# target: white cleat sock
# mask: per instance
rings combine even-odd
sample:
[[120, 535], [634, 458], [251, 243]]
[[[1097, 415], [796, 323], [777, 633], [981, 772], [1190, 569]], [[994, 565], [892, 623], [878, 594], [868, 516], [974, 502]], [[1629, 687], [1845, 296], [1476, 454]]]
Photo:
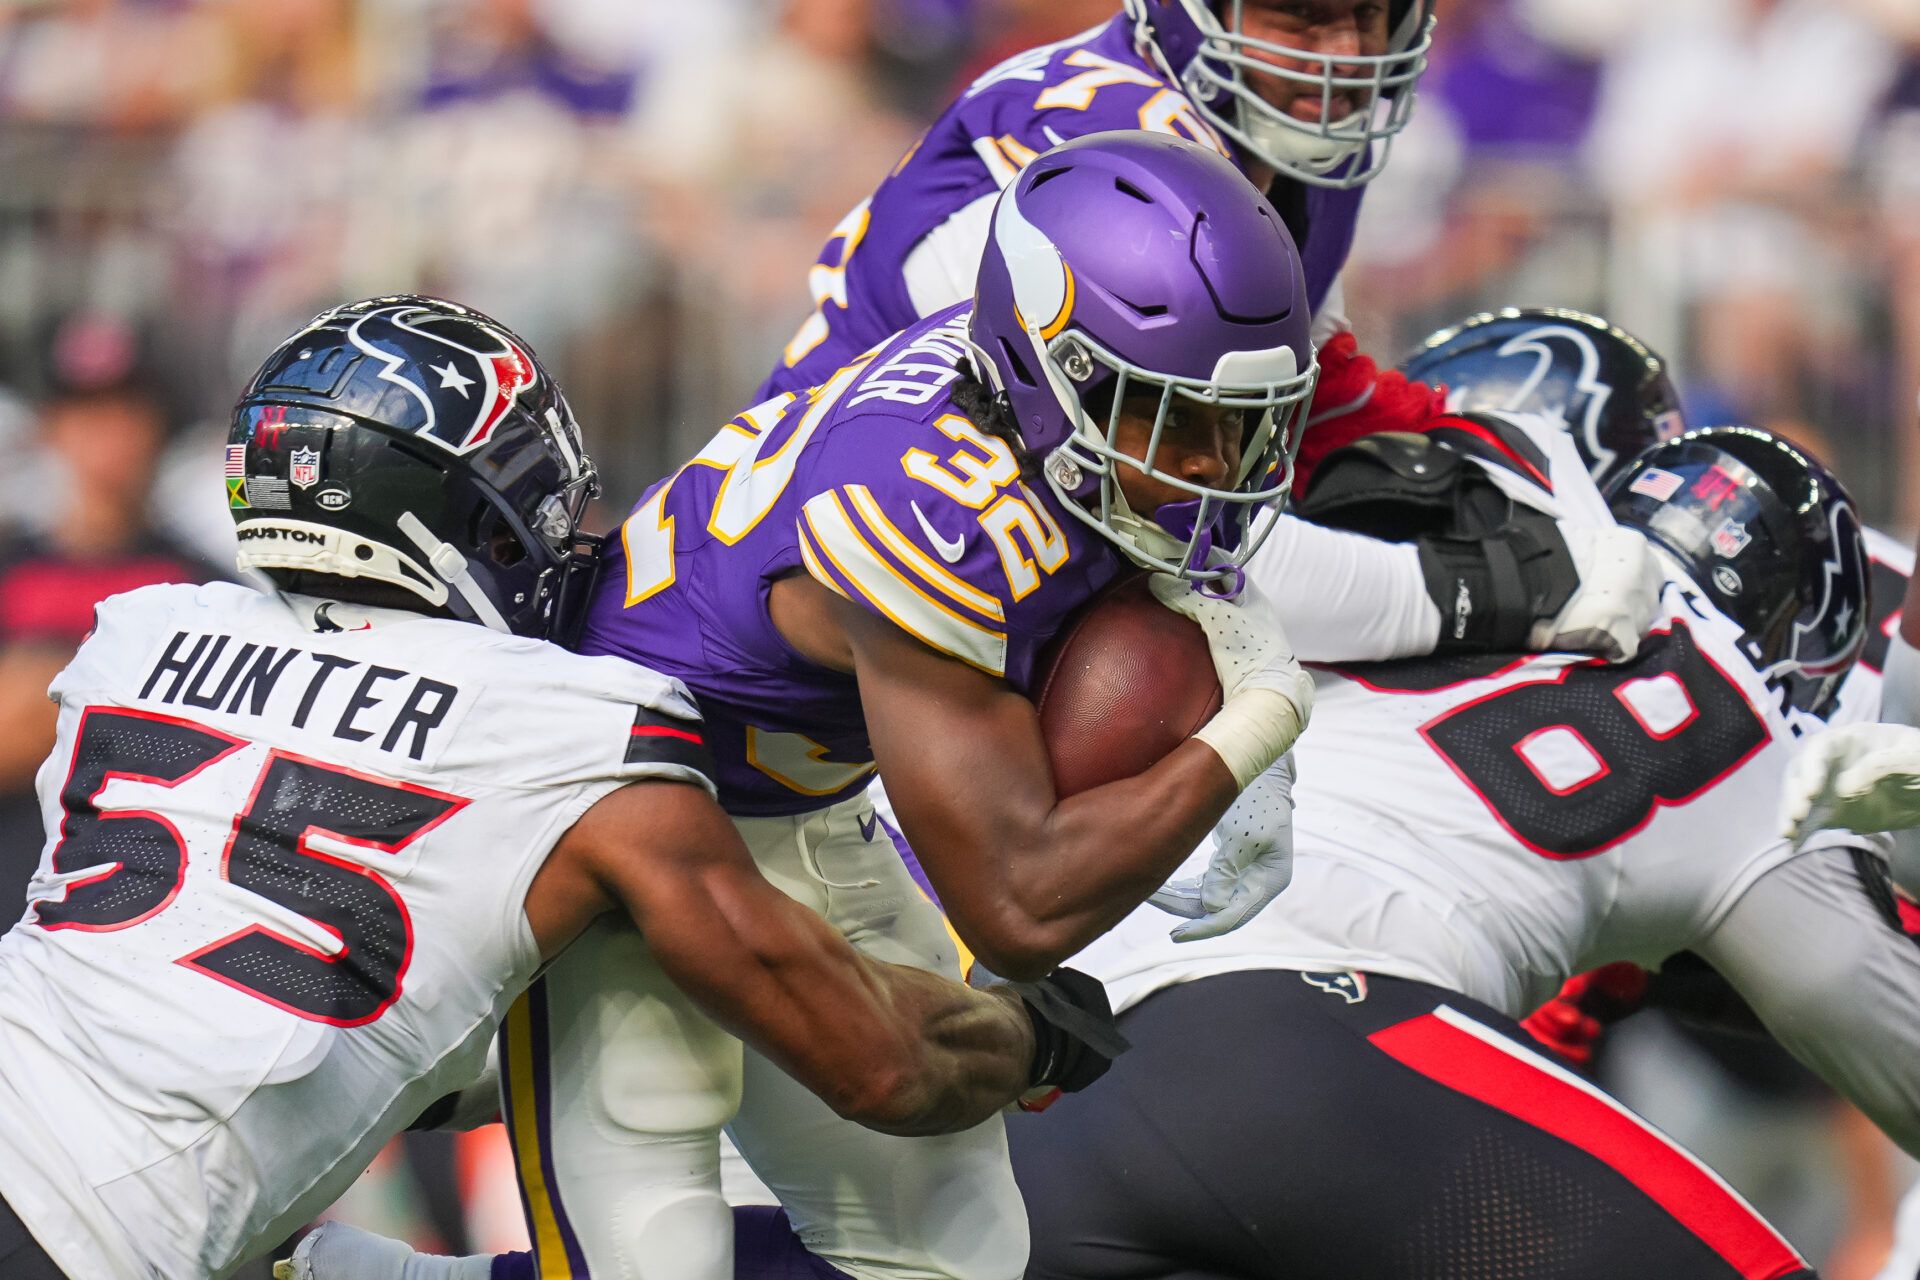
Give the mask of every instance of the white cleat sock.
[[491, 1254], [456, 1258], [416, 1253], [410, 1246], [337, 1221], [323, 1224], [300, 1241], [291, 1258], [275, 1265], [274, 1280], [490, 1280], [493, 1260]]

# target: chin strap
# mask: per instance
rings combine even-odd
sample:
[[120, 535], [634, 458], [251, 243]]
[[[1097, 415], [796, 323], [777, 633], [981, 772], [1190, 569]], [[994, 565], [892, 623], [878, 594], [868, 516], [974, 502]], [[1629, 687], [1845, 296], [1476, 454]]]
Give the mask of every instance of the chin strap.
[[398, 529], [422, 551], [431, 570], [467, 604], [475, 619], [492, 630], [511, 635], [512, 630], [493, 602], [489, 599], [471, 574], [464, 556], [449, 544], [435, 537], [411, 511], [401, 513], [396, 522]]

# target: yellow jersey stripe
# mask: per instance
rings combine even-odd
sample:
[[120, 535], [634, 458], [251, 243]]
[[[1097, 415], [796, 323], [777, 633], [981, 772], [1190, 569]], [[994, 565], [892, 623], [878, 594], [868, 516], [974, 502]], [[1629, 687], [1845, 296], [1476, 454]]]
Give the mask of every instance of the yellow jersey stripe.
[[511, 1007], [503, 1024], [503, 1051], [507, 1059], [508, 1096], [506, 1103], [513, 1120], [513, 1155], [530, 1221], [528, 1225], [539, 1266], [540, 1280], [574, 1280], [540, 1158], [540, 1111], [535, 1086], [534, 1043], [529, 996], [523, 994]]
[[859, 532], [834, 491], [829, 491], [807, 501], [801, 512], [820, 550], [842, 578], [884, 616], [927, 645], [996, 676], [1005, 675], [1007, 636], [959, 616], [900, 575]]
[[1004, 609], [998, 600], [950, 573], [913, 543], [893, 524], [865, 486], [851, 483], [846, 490], [856, 509], [870, 528], [892, 552], [951, 600], [996, 622], [1004, 622]]

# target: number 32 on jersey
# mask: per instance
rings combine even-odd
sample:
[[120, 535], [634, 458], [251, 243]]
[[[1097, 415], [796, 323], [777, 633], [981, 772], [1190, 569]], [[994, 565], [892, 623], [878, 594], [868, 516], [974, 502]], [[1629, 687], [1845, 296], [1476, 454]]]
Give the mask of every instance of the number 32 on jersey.
[[[804, 399], [788, 394], [763, 403], [725, 425], [687, 465], [656, 489], [622, 527], [628, 574], [626, 603], [630, 608], [672, 585], [676, 578], [676, 516], [666, 510], [675, 483], [692, 467], [711, 468], [723, 475], [707, 515], [706, 532], [728, 546], [736, 544], [762, 521], [787, 489], [806, 446], [831, 411], [867, 368], [862, 363], [849, 366]], [[1019, 478], [1019, 466], [1006, 442], [987, 435], [962, 416], [947, 413], [933, 423], [955, 446], [944, 458], [916, 446], [900, 457], [904, 473], [972, 511], [998, 553], [1010, 599], [1020, 601], [1066, 561], [1070, 547], [1060, 527]], [[912, 508], [932, 549], [948, 559], [948, 545], [917, 510]], [[936, 387], [920, 384], [900, 387], [921, 402]], [[867, 491], [856, 484], [845, 487], [856, 503]]]

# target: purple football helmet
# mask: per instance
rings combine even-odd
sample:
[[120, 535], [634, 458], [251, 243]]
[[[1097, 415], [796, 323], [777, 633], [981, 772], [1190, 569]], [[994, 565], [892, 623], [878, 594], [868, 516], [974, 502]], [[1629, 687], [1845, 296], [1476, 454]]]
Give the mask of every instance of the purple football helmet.
[[[1047, 483], [1071, 511], [1145, 567], [1230, 586], [1272, 521], [1253, 529], [1257, 516], [1283, 502], [1292, 484], [1292, 450], [1317, 378], [1301, 263], [1290, 235], [1269, 202], [1222, 156], [1189, 142], [1143, 131], [1090, 134], [1042, 154], [1000, 195], [982, 259], [970, 332], [976, 364], [1010, 404], [1023, 443], [1039, 462]], [[1196, 405], [1240, 411], [1243, 421], [1241, 464], [1222, 487], [1203, 485], [1152, 466], [1170, 417]], [[1159, 398], [1144, 459], [1116, 448], [1125, 397], [1144, 391]], [[1193, 497], [1149, 512], [1133, 512], [1117, 482], [1124, 465]], [[1109, 394], [1112, 408], [1098, 424], [1085, 406]]]
[[[1204, 118], [1251, 157], [1298, 181], [1320, 186], [1351, 187], [1367, 182], [1385, 166], [1391, 139], [1407, 124], [1431, 43], [1434, 0], [1389, 0], [1388, 52], [1380, 55], [1334, 55], [1245, 35], [1246, 0], [1124, 0], [1125, 13], [1134, 20], [1137, 37], [1165, 74], [1184, 89]], [[1257, 91], [1259, 77], [1270, 77], [1318, 95], [1321, 107], [1317, 120], [1302, 120], [1269, 104]], [[1336, 117], [1336, 98], [1349, 97], [1348, 110]], [[1277, 65], [1273, 58], [1304, 67]]]

